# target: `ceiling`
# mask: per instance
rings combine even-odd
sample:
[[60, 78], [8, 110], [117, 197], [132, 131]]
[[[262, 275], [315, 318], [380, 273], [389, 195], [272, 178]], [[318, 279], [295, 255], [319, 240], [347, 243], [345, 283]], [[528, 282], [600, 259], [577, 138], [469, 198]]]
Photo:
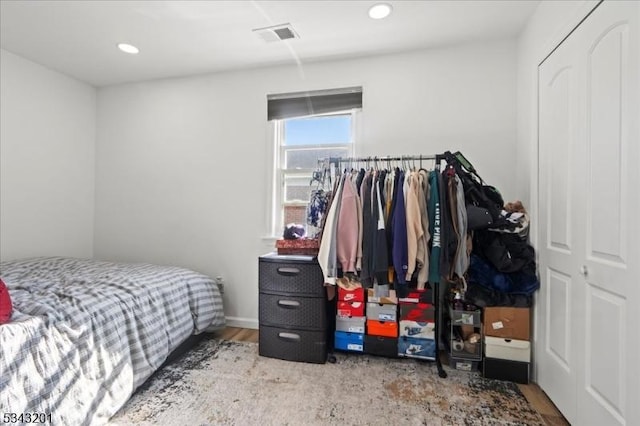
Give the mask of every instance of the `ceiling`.
[[[468, 42], [516, 37], [540, 1], [481, 0], [473, 1], [386, 1], [393, 6], [393, 13], [385, 20], [374, 20], [368, 17], [368, 8], [377, 1], [83, 1], [19, 1], [1, 0], [0, 5], [0, 42], [2, 48], [95, 86], [280, 64], [286, 64], [432, 48]], [[284, 23], [290, 23], [301, 38], [267, 43], [251, 30]], [[140, 54], [130, 55], [120, 52], [115, 46], [122, 41], [140, 48]]]

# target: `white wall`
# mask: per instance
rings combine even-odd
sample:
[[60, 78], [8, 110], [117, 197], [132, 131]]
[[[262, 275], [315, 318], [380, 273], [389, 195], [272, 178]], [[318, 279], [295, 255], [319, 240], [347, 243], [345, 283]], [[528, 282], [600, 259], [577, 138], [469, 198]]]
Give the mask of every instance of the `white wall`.
[[518, 100], [517, 108], [518, 114], [517, 122], [518, 142], [517, 168], [520, 172], [517, 176], [516, 191], [522, 196], [526, 206], [536, 206], [537, 175], [537, 121], [538, 65], [565, 36], [582, 20], [599, 1], [593, 0], [556, 0], [554, 1], [542, 1], [518, 38], [517, 48]]
[[446, 150], [461, 150], [473, 162], [483, 177], [500, 189], [508, 200], [515, 196], [516, 110], [516, 60], [515, 41], [501, 41], [377, 57], [259, 69], [107, 87], [98, 91], [95, 248], [96, 258], [184, 265], [214, 276], [222, 275], [227, 282], [225, 295], [226, 315], [246, 326], [258, 326], [257, 256], [273, 249], [273, 241], [263, 240], [269, 196], [270, 156], [271, 149], [266, 112], [266, 94], [362, 85], [364, 90], [358, 155], [432, 154]]
[[90, 258], [93, 254], [95, 121], [96, 115], [96, 90], [92, 87], [1, 49], [0, 61], [0, 260], [43, 255], [61, 255]]

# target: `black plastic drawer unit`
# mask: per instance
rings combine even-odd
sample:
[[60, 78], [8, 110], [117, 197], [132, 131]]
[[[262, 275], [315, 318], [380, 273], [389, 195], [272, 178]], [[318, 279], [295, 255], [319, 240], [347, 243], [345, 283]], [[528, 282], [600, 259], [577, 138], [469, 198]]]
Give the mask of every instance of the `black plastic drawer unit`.
[[308, 330], [322, 330], [326, 329], [326, 324], [325, 307], [323, 301], [318, 298], [299, 297], [292, 294], [288, 295], [261, 293], [259, 303], [259, 315], [260, 325], [279, 326]]
[[311, 256], [298, 256], [269, 254], [259, 257], [259, 352], [260, 356], [296, 361], [316, 363], [325, 363], [327, 358], [327, 304], [322, 272], [315, 258]]
[[260, 292], [280, 294], [295, 294], [299, 296], [316, 297], [325, 297], [325, 290], [323, 286], [324, 279], [321, 269], [314, 256], [306, 256], [278, 255], [270, 254], [259, 257], [259, 282]]
[[326, 331], [311, 331], [290, 329], [275, 327], [265, 326], [261, 324], [259, 332], [259, 352], [261, 356], [292, 361], [315, 363], [325, 363], [327, 358]]

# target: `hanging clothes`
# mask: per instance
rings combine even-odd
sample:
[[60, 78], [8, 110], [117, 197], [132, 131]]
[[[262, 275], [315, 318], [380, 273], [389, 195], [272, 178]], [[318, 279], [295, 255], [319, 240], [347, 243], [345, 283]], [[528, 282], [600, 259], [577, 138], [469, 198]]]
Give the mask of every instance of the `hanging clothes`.
[[421, 214], [421, 225], [423, 236], [418, 242], [417, 261], [419, 269], [417, 280], [417, 289], [424, 289], [428, 280], [429, 268], [429, 254], [428, 243], [431, 237], [429, 230], [429, 213], [427, 207], [427, 203], [429, 191], [428, 177], [428, 173], [425, 169], [418, 170], [417, 179], [418, 201]]
[[326, 214], [329, 202], [329, 193], [320, 187], [320, 189], [311, 190], [309, 203], [306, 212], [306, 220], [307, 224], [317, 228], [321, 226], [325, 214]]
[[425, 170], [423, 174], [415, 171], [410, 173], [408, 181], [409, 185], [407, 193], [406, 206], [407, 229], [408, 251], [408, 268], [406, 278], [407, 281], [416, 280], [418, 289], [424, 288], [428, 279], [428, 240], [429, 236], [428, 223], [428, 214], [426, 202], [426, 185], [421, 180], [427, 175]]
[[328, 212], [326, 216], [324, 228], [317, 258], [319, 264], [322, 270], [325, 285], [335, 285], [337, 277], [337, 249], [336, 245], [337, 227], [337, 221], [339, 214], [344, 179], [344, 175], [337, 183], [337, 187], [334, 191], [334, 196]]
[[456, 218], [458, 223], [457, 227], [459, 235], [458, 244], [458, 248], [456, 253], [455, 266], [454, 271], [459, 278], [463, 280], [469, 266], [470, 260], [469, 261], [470, 251], [467, 246], [468, 239], [467, 236], [467, 218], [466, 207], [462, 183], [458, 175], [455, 175], [456, 199]]
[[383, 285], [388, 287], [388, 277], [387, 273], [388, 265], [388, 254], [386, 240], [386, 234], [384, 220], [383, 200], [381, 194], [381, 185], [383, 185], [385, 173], [376, 173], [374, 177], [374, 181], [372, 193], [372, 218], [374, 235], [372, 240], [373, 242], [373, 254], [371, 266], [371, 270], [374, 278], [374, 285]]
[[418, 175], [414, 172], [408, 173], [408, 189], [406, 195], [406, 212], [407, 234], [407, 244], [408, 248], [407, 253], [407, 264], [406, 281], [411, 281], [414, 272], [424, 264], [424, 258], [418, 259], [418, 250], [424, 251], [424, 247], [422, 247], [424, 240], [424, 232], [422, 226], [421, 214], [419, 200]]
[[371, 205], [371, 189], [373, 181], [373, 177], [370, 171], [366, 171], [361, 184], [360, 193], [362, 206], [363, 226], [362, 251], [362, 258], [361, 281], [364, 287], [369, 288], [373, 286], [373, 274], [372, 267], [373, 247], [373, 215]]
[[430, 191], [429, 198], [429, 228], [431, 236], [431, 247], [429, 269], [429, 277], [428, 281], [432, 284], [440, 283], [440, 265], [441, 243], [441, 218], [440, 205], [439, 182], [440, 174], [432, 170], [429, 174], [429, 187]]
[[398, 287], [395, 290], [401, 298], [407, 292], [406, 279], [406, 273], [408, 269], [408, 250], [407, 237], [406, 210], [404, 194], [404, 181], [405, 173], [401, 169], [398, 174], [398, 181], [395, 192], [392, 222], [392, 249], [393, 265], [395, 270]]
[[387, 192], [386, 215], [386, 219], [385, 223], [387, 242], [387, 249], [389, 254], [388, 261], [388, 278], [391, 282], [395, 281], [395, 270], [393, 264], [393, 212], [396, 202], [395, 191], [397, 187], [399, 176], [399, 168], [394, 168], [388, 175], [385, 185]]
[[[411, 283], [421, 289], [426, 287], [427, 282], [434, 284], [440, 282], [440, 266], [446, 260], [442, 258], [442, 203], [452, 201], [448, 191], [440, 191], [442, 175], [422, 169], [413, 170], [396, 167], [390, 170], [377, 169], [345, 171], [337, 180], [332, 199], [325, 217], [325, 224], [318, 257], [326, 284], [334, 284], [337, 277], [347, 273], [358, 276], [363, 285], [368, 288], [393, 283], [399, 297], [403, 296]], [[449, 220], [450, 225], [458, 229], [464, 220], [456, 211], [455, 221]], [[457, 185], [452, 184], [450, 191], [457, 189]], [[455, 268], [461, 272], [462, 264]], [[453, 255], [450, 260], [458, 259]], [[458, 244], [458, 237], [453, 240]]]
[[336, 253], [343, 272], [356, 272], [356, 263], [358, 254], [359, 232], [358, 225], [359, 227], [358, 215], [360, 210], [358, 207], [360, 202], [356, 187], [351, 178], [350, 174], [345, 173], [343, 176], [343, 186], [338, 217], [336, 241]]
[[391, 213], [394, 186], [395, 172], [394, 170], [389, 170], [385, 178], [384, 188], [385, 200], [386, 201], [385, 206], [385, 220], [386, 228], [388, 229], [390, 228], [390, 224], [388, 220]]
[[358, 194], [362, 193], [361, 192], [361, 185], [365, 175], [365, 170], [362, 168], [361, 168], [357, 175], [356, 180], [356, 185]]
[[[358, 184], [358, 180], [359, 178], [361, 183], [360, 172], [353, 171], [352, 174], [351, 179], [356, 189], [357, 204], [356, 207], [357, 210], [358, 232], [357, 253], [356, 258], [356, 271], [361, 271], [362, 267], [362, 252], [363, 230], [363, 221], [362, 202], [360, 198]], [[363, 176], [364, 174], [364, 170], [361, 170]]]

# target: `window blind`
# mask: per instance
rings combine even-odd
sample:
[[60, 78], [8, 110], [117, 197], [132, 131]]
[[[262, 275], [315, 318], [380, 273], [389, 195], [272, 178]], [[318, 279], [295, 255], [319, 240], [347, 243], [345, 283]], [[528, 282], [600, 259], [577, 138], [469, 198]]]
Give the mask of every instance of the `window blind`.
[[351, 87], [347, 88], [301, 92], [283, 94], [267, 95], [268, 112], [267, 110], [268, 120], [273, 120], [298, 117], [342, 111], [352, 109], [362, 108], [362, 87]]

